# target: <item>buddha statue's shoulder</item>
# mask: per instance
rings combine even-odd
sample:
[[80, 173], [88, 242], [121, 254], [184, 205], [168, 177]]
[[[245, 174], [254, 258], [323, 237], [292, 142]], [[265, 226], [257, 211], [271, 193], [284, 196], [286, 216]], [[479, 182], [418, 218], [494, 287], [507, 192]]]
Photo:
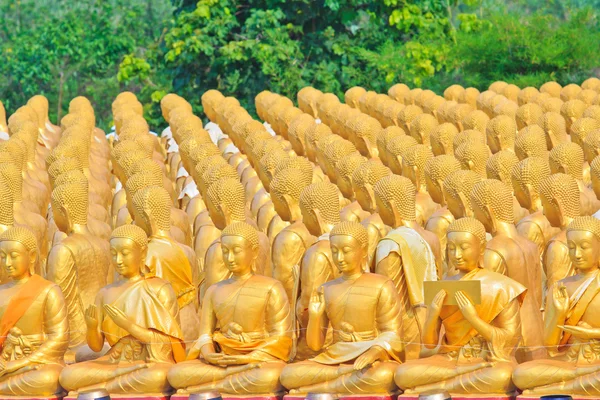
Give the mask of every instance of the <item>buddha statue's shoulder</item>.
[[564, 244], [566, 247], [567, 239], [566, 234], [566, 230], [562, 230], [555, 235], [549, 240], [549, 244], [557, 242], [557, 243]]
[[513, 298], [523, 293], [528, 289], [525, 286], [513, 279], [503, 274], [486, 269], [480, 269], [472, 279], [482, 281], [482, 293], [486, 292], [490, 294], [495, 291], [504, 291]]
[[170, 282], [158, 277], [151, 277], [144, 280], [146, 284], [148, 289], [155, 294], [160, 296], [164, 296], [164, 295], [175, 298], [176, 296], [175, 292]]
[[253, 287], [258, 288], [262, 288], [266, 291], [279, 290], [283, 290], [283, 287], [280, 281], [274, 278], [267, 276], [257, 274], [252, 276], [249, 281], [248, 284]]
[[447, 207], [443, 207], [438, 209], [428, 218], [427, 225], [431, 224], [429, 223], [437, 222], [441, 220], [445, 221], [449, 224], [455, 220], [453, 214], [449, 211]]

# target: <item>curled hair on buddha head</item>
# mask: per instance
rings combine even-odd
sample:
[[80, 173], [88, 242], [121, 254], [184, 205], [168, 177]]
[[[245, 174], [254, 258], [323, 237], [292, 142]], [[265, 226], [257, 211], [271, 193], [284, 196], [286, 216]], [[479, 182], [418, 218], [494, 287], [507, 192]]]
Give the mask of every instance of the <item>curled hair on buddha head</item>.
[[345, 221], [335, 225], [330, 233], [330, 237], [338, 235], [344, 235], [349, 236], [356, 240], [363, 249], [366, 249], [368, 246], [368, 234], [366, 228], [361, 224], [357, 222]]
[[522, 191], [528, 191], [528, 184], [532, 186], [536, 193], [539, 192], [540, 183], [545, 179], [551, 175], [550, 168], [547, 161], [539, 157], [529, 157], [517, 163], [513, 168], [511, 172], [511, 179], [514, 189], [518, 188]]
[[477, 205], [481, 210], [490, 209], [498, 220], [509, 223], [513, 223], [514, 219], [513, 198], [511, 189], [504, 182], [494, 179], [486, 179], [474, 185], [470, 195], [470, 199], [472, 206]]
[[511, 176], [513, 168], [519, 161], [516, 155], [511, 150], [502, 150], [491, 156], [486, 163], [486, 171], [488, 179], [496, 179], [501, 181], [508, 185], [511, 185]]
[[480, 221], [475, 218], [471, 217], [465, 217], [454, 220], [449, 226], [447, 230], [447, 234], [454, 232], [462, 232], [469, 233], [476, 237], [479, 240], [482, 251], [485, 247], [487, 242], [486, 235], [486, 231], [484, 225]]
[[600, 220], [594, 217], [590, 216], [581, 216], [576, 218], [567, 226], [567, 232], [578, 231], [586, 231], [592, 233], [600, 242]]
[[148, 226], [151, 226], [151, 221], [154, 221], [156, 226], [160, 229], [168, 232], [171, 228], [170, 213], [171, 213], [172, 201], [168, 193], [164, 188], [157, 186], [149, 186], [137, 191], [133, 198], [133, 204], [137, 212], [145, 221]]
[[131, 224], [127, 224], [116, 228], [112, 231], [110, 239], [120, 238], [129, 239], [135, 243], [142, 249], [146, 248], [148, 244], [148, 238], [145, 231], [140, 227], [136, 225]]
[[561, 206], [564, 216], [574, 218], [581, 215], [580, 207], [581, 208], [579, 187], [576, 180], [572, 176], [562, 173], [558, 173], [550, 176], [541, 182], [539, 191], [540, 197], [546, 200], [550, 204], [552, 204], [556, 207]]
[[270, 189], [270, 195], [279, 199], [282, 201], [285, 195], [290, 196], [294, 201], [298, 202], [303, 189], [310, 184], [296, 168], [288, 168], [277, 173], [271, 182]]
[[462, 169], [459, 161], [453, 156], [444, 154], [431, 158], [426, 162], [424, 170], [426, 176], [427, 176], [433, 181], [442, 181], [451, 173]]
[[246, 207], [245, 209], [246, 200], [244, 187], [237, 179], [225, 177], [214, 182], [207, 188], [206, 199], [215, 206], [221, 206], [225, 205], [227, 209], [231, 214], [234, 220], [244, 220], [246, 216]]
[[235, 222], [230, 224], [222, 231], [221, 238], [228, 236], [236, 236], [241, 237], [248, 241], [254, 249], [259, 249], [259, 239], [257, 230], [251, 225], [245, 222]]
[[549, 154], [549, 162], [550, 168], [553, 173], [564, 172], [579, 180], [583, 179], [583, 173], [584, 153], [580, 146], [572, 142], [565, 142], [554, 147]]
[[52, 207], [54, 212], [59, 212], [64, 215], [62, 209], [68, 211], [68, 216], [73, 224], [79, 224], [83, 225], [87, 224], [88, 214], [88, 204], [89, 200], [88, 195], [88, 186], [77, 183], [68, 183], [55, 187], [51, 196]]
[[380, 199], [387, 209], [391, 206], [392, 202], [398, 214], [402, 220], [411, 221], [416, 221], [416, 207], [415, 203], [416, 189], [413, 183], [407, 178], [397, 175], [390, 175], [382, 178], [375, 184], [374, 189], [375, 197]]
[[374, 160], [369, 160], [358, 167], [354, 172], [352, 176], [353, 183], [360, 188], [364, 188], [368, 185], [373, 186], [381, 179], [392, 174], [391, 170], [387, 167], [383, 165], [380, 161], [373, 159]]
[[300, 208], [307, 211], [318, 210], [320, 215], [327, 223], [334, 224], [340, 222], [340, 198], [338, 188], [329, 182], [324, 181], [308, 185], [302, 191], [300, 197]]
[[15, 226], [8, 229], [0, 235], [0, 242], [7, 241], [15, 241], [21, 243], [29, 252], [33, 251], [38, 252], [38, 246], [36, 238], [33, 232], [27, 228], [19, 226]]

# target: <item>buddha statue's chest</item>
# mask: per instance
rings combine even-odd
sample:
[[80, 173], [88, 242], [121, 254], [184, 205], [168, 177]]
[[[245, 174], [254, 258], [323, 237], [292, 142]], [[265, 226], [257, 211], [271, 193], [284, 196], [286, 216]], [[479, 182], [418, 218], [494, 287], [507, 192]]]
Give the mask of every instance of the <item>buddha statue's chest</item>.
[[213, 302], [215, 313], [219, 322], [219, 325], [224, 326], [230, 323], [234, 322], [242, 327], [245, 332], [253, 331], [259, 329], [261, 331], [265, 324], [265, 316], [268, 297], [268, 293], [264, 290], [252, 287], [243, 287], [231, 298], [224, 293], [219, 293], [221, 296], [216, 296]]
[[344, 331], [352, 330], [356, 332], [374, 332], [376, 329], [376, 320], [378, 297], [379, 291], [374, 288], [370, 287], [355, 285], [350, 286], [342, 285], [329, 287], [325, 290], [325, 297], [327, 314], [334, 329]]

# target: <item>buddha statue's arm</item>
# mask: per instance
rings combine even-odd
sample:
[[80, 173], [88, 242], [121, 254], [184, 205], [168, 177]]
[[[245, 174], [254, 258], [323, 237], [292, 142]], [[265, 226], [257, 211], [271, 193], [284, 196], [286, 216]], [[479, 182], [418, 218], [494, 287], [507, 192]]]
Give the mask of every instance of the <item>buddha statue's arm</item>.
[[44, 333], [46, 336], [45, 341], [35, 350], [30, 354], [22, 358], [10, 361], [5, 364], [3, 370], [0, 370], [0, 375], [7, 374], [29, 366], [32, 364], [56, 364], [60, 363], [69, 344], [69, 330], [67, 310], [62, 294], [58, 286], [53, 286], [48, 291], [43, 306], [43, 326], [39, 326], [39, 334]]
[[447, 295], [444, 289], [440, 291], [437, 293], [432, 302], [429, 306], [427, 312], [427, 316], [424, 324], [422, 341], [426, 348], [431, 349], [435, 348], [438, 344], [442, 320], [441, 322], [440, 315], [444, 300]]
[[508, 272], [506, 264], [502, 256], [496, 251], [492, 249], [486, 248], [484, 254], [484, 259], [483, 264], [485, 269], [498, 273], [505, 275], [507, 275]]
[[269, 292], [268, 302], [266, 312], [266, 329], [270, 337], [292, 337], [292, 329], [291, 310], [287, 295], [281, 283], [276, 281]]
[[316, 290], [312, 294], [308, 308], [308, 312], [309, 316], [306, 337], [308, 347], [314, 351], [319, 351], [323, 346], [325, 341], [329, 320], [326, 311], [326, 307], [323, 289], [322, 286]]
[[564, 243], [554, 240], [548, 243], [544, 259], [544, 265], [547, 281], [547, 287], [550, 287], [562, 279], [569, 276], [571, 267], [571, 260], [570, 262], [568, 247]]
[[199, 332], [199, 336], [187, 356], [187, 360], [193, 360], [198, 358], [202, 354], [205, 360], [212, 363], [212, 355], [216, 355], [216, 350], [212, 338], [214, 332], [217, 324], [217, 319], [213, 305], [214, 287], [209, 287], [205, 295], [201, 313]]
[[86, 340], [89, 347], [94, 351], [99, 352], [103, 347], [105, 338], [100, 327], [100, 321], [104, 321], [103, 310], [103, 301], [105, 290], [103, 287], [98, 293], [95, 300], [95, 304], [88, 307], [85, 313], [85, 318], [87, 329]]
[[273, 269], [273, 277], [282, 283], [286, 290], [291, 295], [294, 284], [293, 273], [294, 262], [300, 252], [304, 252], [304, 244], [298, 235], [288, 230], [284, 230], [275, 237], [272, 248], [271, 257]]

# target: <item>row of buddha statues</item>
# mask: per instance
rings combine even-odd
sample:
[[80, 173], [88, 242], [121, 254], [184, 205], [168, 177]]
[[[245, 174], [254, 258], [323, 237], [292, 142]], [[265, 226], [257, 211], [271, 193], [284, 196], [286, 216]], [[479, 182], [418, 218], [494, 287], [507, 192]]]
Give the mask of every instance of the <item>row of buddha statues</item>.
[[347, 90], [343, 100], [308, 86], [297, 93], [297, 108], [291, 99], [265, 90], [255, 97], [256, 119], [234, 98], [211, 89], [201, 96], [202, 114], [178, 94], [167, 94], [159, 104], [168, 127], [159, 135], [151, 131], [135, 93], [123, 92], [112, 102], [113, 131], [107, 134], [97, 127], [93, 106], [84, 96], [73, 99], [59, 126], [49, 122], [47, 98], [35, 96], [8, 117], [0, 104], [0, 398], [64, 396], [105, 388], [112, 396], [188, 394], [218, 389], [224, 396], [305, 396], [308, 392], [347, 395], [417, 394], [442, 389], [452, 394], [511, 396], [520, 391], [533, 396], [555, 393], [600, 396], [600, 316], [595, 308], [600, 290], [600, 79], [591, 78], [579, 85], [548, 82], [538, 89], [495, 82], [485, 91], [453, 85], [441, 95], [397, 83], [384, 95], [357, 87]]

